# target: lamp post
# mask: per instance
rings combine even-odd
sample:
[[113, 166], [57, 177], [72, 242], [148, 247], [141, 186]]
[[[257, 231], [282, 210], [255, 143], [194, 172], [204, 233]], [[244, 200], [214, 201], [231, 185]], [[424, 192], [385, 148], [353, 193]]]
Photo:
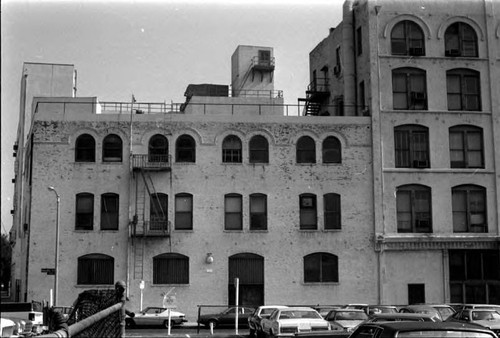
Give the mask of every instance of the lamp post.
[[56, 236], [55, 253], [54, 286], [54, 293], [53, 306], [56, 306], [57, 302], [58, 286], [58, 267], [59, 245], [59, 229], [60, 207], [60, 197], [54, 187], [50, 186], [47, 189], [54, 192], [56, 196], [57, 200], [57, 204], [56, 229]]

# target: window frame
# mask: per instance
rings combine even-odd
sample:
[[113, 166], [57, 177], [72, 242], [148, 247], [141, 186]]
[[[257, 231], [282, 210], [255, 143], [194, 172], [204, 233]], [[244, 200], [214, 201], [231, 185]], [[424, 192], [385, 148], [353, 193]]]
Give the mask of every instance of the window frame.
[[[249, 230], [268, 230], [267, 207], [267, 195], [260, 193], [253, 193], [255, 194], [250, 194], [249, 199]], [[258, 199], [262, 200], [263, 211], [254, 211]]]
[[92, 135], [88, 134], [82, 134], [77, 137], [75, 144], [75, 162], [83, 163], [86, 162], [92, 163], [96, 162], [96, 143], [95, 139]]
[[[77, 262], [77, 285], [114, 285], [114, 258], [110, 256], [102, 254], [93, 253], [78, 257]], [[96, 272], [100, 272], [101, 274], [96, 276]]]
[[[100, 216], [101, 222], [101, 229], [106, 231], [111, 230], [119, 230], [119, 195], [115, 193], [105, 193], [101, 195], [101, 212]], [[114, 201], [105, 201], [109, 199], [114, 199]], [[107, 209], [111, 209], [111, 211], [107, 211]], [[110, 206], [110, 202], [113, 202]]]
[[[483, 129], [477, 126], [465, 125], [457, 125], [449, 128], [450, 168], [471, 168], [484, 169], [485, 167], [484, 140]], [[480, 149], [471, 149], [471, 137], [475, 136], [480, 138]], [[469, 159], [475, 154], [480, 157], [480, 162], [477, 166], [469, 163], [473, 162]], [[455, 147], [453, 139], [453, 135], [458, 135], [462, 147]], [[464, 159], [460, 161], [452, 161], [455, 158], [454, 154], [460, 154], [459, 158]]]
[[[488, 233], [487, 193], [485, 188], [481, 186], [472, 184], [453, 186], [451, 191], [452, 197], [452, 215], [453, 233]], [[456, 224], [461, 220], [458, 217], [458, 213], [466, 215], [462, 218], [465, 222], [465, 227], [463, 231], [460, 225]], [[463, 198], [464, 204], [459, 211], [458, 201], [459, 195], [464, 195]], [[482, 224], [473, 222], [473, 217], [475, 217], [483, 220]], [[474, 208], [474, 204], [479, 204], [479, 207]], [[479, 201], [474, 201], [474, 199], [479, 199]]]
[[299, 164], [316, 164], [316, 147], [315, 140], [309, 136], [305, 135], [300, 137], [297, 141], [296, 148], [296, 162]]
[[334, 193], [328, 193], [323, 195], [324, 220], [324, 230], [342, 230], [341, 203], [341, 198], [340, 194]]
[[149, 219], [148, 230], [155, 231], [159, 230], [163, 231], [168, 229], [168, 194], [156, 192], [149, 195], [149, 204], [150, 208], [149, 213]]
[[[169, 146], [168, 139], [163, 135], [159, 134], [155, 134], [149, 139], [148, 146], [148, 162], [152, 162], [169, 163], [168, 155], [169, 157]], [[163, 142], [163, 145], [158, 143]]]
[[[153, 285], [166, 285], [170, 284], [175, 285], [187, 285], [190, 283], [189, 278], [189, 257], [178, 253], [164, 253], [153, 257]], [[161, 262], [166, 265], [166, 267], [162, 266]]]
[[429, 128], [425, 126], [412, 124], [410, 125], [402, 125], [394, 127], [394, 132], [395, 168], [430, 168], [430, 156], [429, 133]]
[[[447, 57], [479, 57], [478, 48], [478, 37], [476, 32], [474, 28], [470, 25], [464, 22], [455, 22], [449, 25], [446, 30], [444, 35], [445, 55]], [[473, 53], [468, 53], [466, 47], [467, 43], [469, 46], [473, 45]], [[467, 39], [467, 35], [472, 33], [473, 39]], [[456, 40], [456, 46], [452, 45], [451, 40]], [[469, 28], [470, 32], [466, 32]], [[458, 48], [451, 48], [456, 47]]]
[[[224, 196], [224, 231], [239, 231], [243, 230], [243, 215], [242, 194], [230, 193], [225, 195]], [[236, 204], [239, 206], [239, 210], [228, 210], [228, 204], [230, 199], [235, 199]], [[237, 221], [235, 225], [231, 224], [232, 221]]]
[[[317, 195], [309, 193], [299, 194], [299, 222], [300, 230], [318, 230], [317, 204]], [[305, 221], [311, 217], [311, 222], [307, 222]], [[310, 199], [310, 201], [306, 200]]]
[[115, 134], [109, 134], [103, 139], [102, 158], [102, 162], [123, 162], [123, 141], [119, 135]]
[[249, 163], [257, 163], [255, 164], [264, 163], [269, 163], [269, 143], [266, 137], [259, 135], [254, 135], [249, 142]]
[[[75, 230], [93, 230], [94, 220], [94, 194], [85, 192], [76, 194], [75, 202]], [[86, 202], [89, 202], [90, 208], [85, 208], [85, 210], [82, 210], [84, 206], [81, 205], [83, 204], [85, 199], [91, 200]]]
[[[396, 187], [396, 213], [397, 233], [433, 233], [432, 214], [432, 192], [430, 187], [417, 184], [410, 184]], [[404, 206], [408, 209], [401, 210], [401, 204], [404, 202], [402, 194], [409, 195], [409, 205]], [[405, 215], [410, 217], [410, 227], [406, 227], [402, 225], [403, 220], [400, 219]], [[427, 199], [422, 203], [426, 203], [425, 208], [422, 208], [423, 205], [420, 206], [418, 202], [423, 199]]]
[[187, 134], [183, 134], [178, 137], [176, 141], [176, 163], [196, 163], [196, 143], [193, 137]]
[[[193, 230], [193, 195], [188, 193], [179, 193], [175, 195], [175, 230]], [[188, 199], [189, 206], [188, 210], [179, 210], [179, 199]], [[185, 224], [180, 223], [186, 223]]]
[[237, 136], [233, 134], [225, 136], [222, 142], [222, 163], [242, 163], [242, 143], [241, 139]]
[[[410, 56], [426, 56], [425, 39], [425, 34], [420, 25], [413, 21], [409, 20], [403, 20], [394, 25], [391, 31], [391, 55]], [[400, 27], [402, 25], [402, 30], [403, 36], [400, 38], [396, 38], [395, 35]], [[420, 33], [421, 37], [415, 36], [415, 35]], [[401, 45], [396, 49], [396, 44]], [[397, 50], [399, 47], [401, 51]]]
[[[336, 255], [324, 252], [315, 252], [317, 253], [312, 253], [303, 257], [303, 270], [304, 278], [303, 280], [305, 284], [318, 283], [339, 283], [338, 256]], [[329, 265], [331, 265], [332, 270], [327, 274]]]
[[328, 136], [323, 140], [322, 145], [322, 159], [323, 163], [328, 164], [333, 163], [338, 164], [342, 163], [342, 145], [340, 141], [337, 137], [333, 136]]
[[[400, 68], [392, 69], [392, 83], [393, 105], [393, 110], [428, 110], [427, 81], [426, 71], [422, 69], [410, 67], [404, 67]], [[405, 99], [404, 105], [399, 106], [396, 102], [396, 96]], [[402, 83], [404, 88], [401, 88], [396, 84], [401, 82], [402, 81], [405, 83]], [[422, 90], [421, 90], [417, 87], [422, 87]]]
[[[481, 111], [482, 109], [480, 72], [474, 70], [462, 68], [458, 68], [456, 69], [451, 69], [446, 72], [447, 94], [447, 101], [448, 111]], [[454, 86], [450, 83], [454, 78], [457, 79], [458, 84]], [[456, 101], [459, 102], [459, 108], [452, 104]], [[451, 100], [455, 97], [459, 97], [459, 100]], [[458, 91], [453, 91], [454, 87], [458, 89]], [[470, 85], [471, 81], [475, 84], [472, 86]]]

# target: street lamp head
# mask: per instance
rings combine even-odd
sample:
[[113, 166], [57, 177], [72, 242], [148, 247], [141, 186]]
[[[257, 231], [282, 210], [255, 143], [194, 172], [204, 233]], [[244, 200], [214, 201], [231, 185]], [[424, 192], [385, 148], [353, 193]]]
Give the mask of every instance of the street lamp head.
[[48, 189], [48, 190], [55, 191], [55, 188], [53, 186], [49, 186]]

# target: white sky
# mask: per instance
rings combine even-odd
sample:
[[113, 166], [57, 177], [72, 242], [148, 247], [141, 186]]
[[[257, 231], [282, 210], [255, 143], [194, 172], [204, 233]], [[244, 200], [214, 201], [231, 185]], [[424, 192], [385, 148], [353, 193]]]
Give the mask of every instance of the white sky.
[[297, 104], [297, 97], [305, 97], [305, 90], [309, 82], [308, 53], [328, 35], [329, 28], [337, 26], [341, 20], [343, 0], [216, 0], [76, 1], [1, 0], [1, 134], [2, 156], [1, 207], [2, 233], [9, 230], [12, 224], [13, 166], [12, 147], [15, 141], [19, 109], [20, 83], [23, 62], [60, 63], [73, 64], [78, 72], [77, 97], [97, 96], [100, 101], [118, 101], [129, 102], [133, 93], [138, 102], [183, 102], [187, 84], [208, 83], [230, 85], [231, 56], [238, 45], [254, 45], [274, 48], [276, 67], [274, 78], [275, 90], [283, 90], [286, 104]]

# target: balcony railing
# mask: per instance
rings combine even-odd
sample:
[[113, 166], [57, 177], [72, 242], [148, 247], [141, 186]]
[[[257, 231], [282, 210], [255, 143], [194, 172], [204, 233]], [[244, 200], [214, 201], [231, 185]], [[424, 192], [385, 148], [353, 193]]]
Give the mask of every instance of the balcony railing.
[[170, 237], [170, 222], [167, 220], [163, 220], [161, 221], [137, 221], [137, 223], [132, 223], [132, 237]]
[[252, 58], [252, 67], [257, 70], [274, 70], [275, 66], [275, 58], [273, 57], [269, 58], [271, 59], [264, 58], [260, 58], [256, 56]]
[[168, 155], [146, 154], [132, 154], [132, 169], [135, 170], [143, 169], [144, 170], [148, 170], [167, 171], [171, 169], [171, 157]]

